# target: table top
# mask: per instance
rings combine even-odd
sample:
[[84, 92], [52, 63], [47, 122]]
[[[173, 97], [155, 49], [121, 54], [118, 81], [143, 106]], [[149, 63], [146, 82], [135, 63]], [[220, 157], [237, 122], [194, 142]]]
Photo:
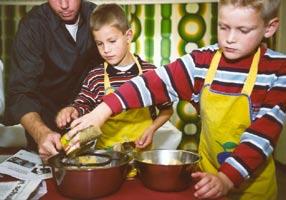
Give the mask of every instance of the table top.
[[[103, 200], [135, 200], [133, 199], [140, 200], [156, 200], [160, 199], [169, 200], [193, 200], [197, 199], [193, 196], [194, 190], [193, 186], [191, 186], [185, 190], [178, 192], [160, 192], [148, 189], [142, 183], [138, 178], [133, 179], [135, 180], [126, 180], [118, 191], [110, 195], [109, 195], [98, 199]], [[48, 193], [40, 199], [43, 200], [51, 200], [49, 199], [66, 200], [70, 198], [68, 198], [63, 196], [58, 192], [56, 184], [53, 180], [54, 179], [50, 179], [46, 181], [47, 183]]]
[[[103, 200], [132, 200], [136, 199], [137, 200], [146, 200], [144, 199], [152, 200], [156, 200], [160, 199], [167, 200], [193, 200], [197, 199], [193, 196], [194, 188], [192, 184], [186, 189], [182, 191], [178, 192], [162, 192], [156, 191], [146, 188], [143, 184], [139, 179], [140, 178], [136, 178], [132, 180], [126, 180], [122, 185], [119, 190], [114, 193], [104, 197], [98, 199]], [[48, 192], [40, 200], [48, 200], [52, 199], [61, 200], [67, 200], [70, 198], [63, 196], [57, 189], [56, 181], [52, 178], [46, 180]], [[15, 154], [19, 149], [13, 149], [0, 148], [0, 155]], [[6, 175], [0, 179], [0, 181], [9, 181], [15, 179]]]

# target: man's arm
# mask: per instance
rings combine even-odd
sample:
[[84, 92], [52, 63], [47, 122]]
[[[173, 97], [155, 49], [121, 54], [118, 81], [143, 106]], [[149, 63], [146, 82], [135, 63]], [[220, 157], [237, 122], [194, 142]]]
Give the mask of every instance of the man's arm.
[[59, 152], [57, 151], [61, 149], [60, 138], [60, 134], [55, 132], [48, 128], [42, 120], [39, 114], [35, 112], [29, 112], [22, 117], [20, 121], [22, 125], [28, 132], [33, 138], [38, 145], [39, 154], [44, 158], [58, 153]]
[[[9, 75], [7, 93], [7, 103], [5, 113], [5, 124], [10, 125], [21, 123], [26, 130], [33, 138], [38, 145], [39, 153], [43, 156], [49, 156], [54, 154], [58, 151], [56, 149], [60, 148], [57, 144], [59, 141], [58, 134], [54, 134], [54, 132], [47, 127], [40, 115], [43, 109], [39, 96], [40, 92], [39, 85], [39, 81], [44, 72], [45, 66], [46, 66], [42, 57], [44, 52], [42, 30], [40, 27], [40, 21], [33, 18], [26, 18], [20, 21], [18, 32], [14, 38], [11, 55], [11, 67]], [[48, 139], [45, 143], [44, 139]]]

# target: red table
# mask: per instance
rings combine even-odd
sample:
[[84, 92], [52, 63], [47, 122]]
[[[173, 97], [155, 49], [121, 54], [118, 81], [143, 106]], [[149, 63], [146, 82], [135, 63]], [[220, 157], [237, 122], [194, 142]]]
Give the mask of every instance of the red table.
[[[103, 197], [98, 199], [103, 200], [159, 200], [194, 200], [197, 199], [193, 196], [194, 190], [193, 186], [191, 186], [185, 190], [178, 192], [160, 192], [151, 190], [145, 187], [140, 180], [136, 178], [137, 179], [131, 180], [126, 180], [118, 191], [108, 196]], [[70, 198], [62, 196], [57, 189], [56, 183], [53, 178], [46, 180], [48, 192], [40, 200], [66, 200]], [[0, 154], [4, 155], [5, 154], [12, 154], [16, 153], [19, 149], [9, 149], [0, 147]], [[0, 181], [5, 181], [11, 180], [15, 179], [8, 176], [4, 176], [6, 177], [0, 179]]]
[[[108, 196], [103, 197], [98, 199], [103, 200], [192, 200], [197, 199], [193, 196], [194, 190], [195, 189], [191, 186], [187, 189], [183, 191], [179, 192], [160, 192], [151, 190], [145, 187], [144, 186], [141, 182], [141, 181], [136, 178], [137, 179], [131, 180], [126, 180], [118, 191]], [[47, 183], [48, 193], [42, 198], [40, 199], [45, 200], [49, 200], [53, 199], [58, 200], [65, 200], [70, 199], [63, 196], [57, 191], [57, 187], [55, 182], [51, 179], [50, 179], [46, 181]]]

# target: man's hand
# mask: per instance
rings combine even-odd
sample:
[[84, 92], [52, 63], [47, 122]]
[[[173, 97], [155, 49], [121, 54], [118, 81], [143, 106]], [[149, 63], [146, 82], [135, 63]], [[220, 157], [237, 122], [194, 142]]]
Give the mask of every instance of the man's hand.
[[27, 131], [33, 138], [38, 145], [38, 149], [40, 156], [42, 159], [46, 159], [51, 156], [57, 154], [58, 152], [62, 147], [60, 141], [60, 134], [53, 131], [48, 128], [42, 120], [39, 114], [35, 112], [31, 112], [26, 114], [21, 118], [21, 123], [23, 126]]
[[194, 186], [196, 191], [193, 195], [199, 199], [207, 199], [205, 198], [213, 199], [221, 197], [225, 195], [233, 188], [233, 184], [229, 178], [224, 174], [222, 172], [218, 172], [218, 174], [216, 175], [210, 173], [202, 172], [196, 172], [192, 174], [193, 179], [194, 178], [198, 178], [201, 180]]
[[47, 133], [38, 139], [40, 140], [37, 141], [38, 147], [38, 151], [40, 155], [40, 156], [43, 160], [47, 160], [50, 156], [57, 154], [58, 154], [58, 150], [62, 149], [62, 144], [61, 146], [60, 139], [61, 135], [55, 132], [54, 132], [50, 131], [52, 132]]

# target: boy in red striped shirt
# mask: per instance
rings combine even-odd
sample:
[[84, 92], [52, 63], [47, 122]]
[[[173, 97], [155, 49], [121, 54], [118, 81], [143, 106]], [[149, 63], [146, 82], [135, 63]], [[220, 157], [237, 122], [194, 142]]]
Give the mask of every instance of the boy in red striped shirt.
[[[202, 157], [200, 165], [203, 172], [195, 172], [191, 176], [201, 179], [195, 185], [195, 196], [200, 199], [209, 198], [216, 198], [226, 195], [231, 199], [242, 199], [273, 200], [277, 198], [277, 189], [274, 163], [272, 154], [282, 129], [286, 114], [286, 56], [266, 48], [262, 44], [263, 38], [270, 38], [277, 31], [279, 24], [278, 13], [280, 0], [220, 0], [218, 16], [218, 45], [213, 45], [195, 50], [171, 63], [132, 80], [118, 89], [115, 94], [109, 95], [104, 98], [104, 102], [89, 114], [82, 117], [72, 123], [73, 129], [69, 132], [69, 136], [75, 135], [77, 131], [90, 125], [99, 126], [111, 115], [118, 113], [125, 109], [135, 108], [175, 101], [179, 99], [190, 101], [197, 109], [200, 114], [202, 122], [202, 129], [200, 139], [199, 152]], [[78, 134], [72, 140], [72, 145], [77, 146]], [[148, 99], [143, 95], [148, 91], [153, 98]], [[142, 81], [146, 87], [142, 87]]]

